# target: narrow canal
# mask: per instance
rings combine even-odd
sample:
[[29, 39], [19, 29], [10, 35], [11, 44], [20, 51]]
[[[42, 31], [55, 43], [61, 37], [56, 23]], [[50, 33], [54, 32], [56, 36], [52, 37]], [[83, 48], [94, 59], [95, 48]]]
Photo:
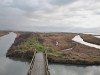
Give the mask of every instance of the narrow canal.
[[29, 66], [28, 62], [13, 60], [6, 57], [6, 53], [7, 51], [14, 41], [16, 37], [16, 34], [12, 32], [7, 35], [0, 37], [0, 75], [26, 75], [27, 71], [29, 67]]

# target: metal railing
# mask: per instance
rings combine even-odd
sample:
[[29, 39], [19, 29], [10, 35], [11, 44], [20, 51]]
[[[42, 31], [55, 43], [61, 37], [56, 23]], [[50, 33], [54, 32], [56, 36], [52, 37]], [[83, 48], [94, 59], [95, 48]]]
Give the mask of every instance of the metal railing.
[[37, 51], [35, 49], [34, 54], [31, 61], [29, 70], [28, 71], [27, 75], [31, 75], [31, 72], [33, 67], [35, 56]]

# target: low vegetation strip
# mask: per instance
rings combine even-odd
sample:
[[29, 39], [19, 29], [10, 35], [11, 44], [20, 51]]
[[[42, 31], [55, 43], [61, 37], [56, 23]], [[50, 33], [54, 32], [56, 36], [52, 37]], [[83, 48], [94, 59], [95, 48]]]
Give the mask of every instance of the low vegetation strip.
[[81, 35], [82, 39], [86, 42], [92, 43], [93, 44], [100, 45], [100, 38], [96, 38], [95, 36], [87, 34], [83, 34], [85, 35]]
[[16, 38], [15, 42], [9, 50], [8, 49], [7, 56], [12, 57], [25, 58], [31, 59], [32, 55], [33, 56], [35, 48], [37, 51], [43, 51], [49, 49], [47, 47], [42, 45], [38, 40], [39, 36], [38, 34], [23, 34], [21, 35], [17, 38]]
[[10, 32], [0, 32], [0, 37], [5, 35], [9, 33]]

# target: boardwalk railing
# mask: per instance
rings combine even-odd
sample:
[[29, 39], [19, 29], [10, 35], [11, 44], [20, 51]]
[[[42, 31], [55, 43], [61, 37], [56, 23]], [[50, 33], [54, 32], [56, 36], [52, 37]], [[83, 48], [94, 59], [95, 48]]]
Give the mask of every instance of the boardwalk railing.
[[31, 73], [33, 66], [36, 53], [36, 51], [35, 49], [34, 54], [31, 61], [29, 70], [28, 71], [27, 75], [31, 75]]
[[[45, 70], [45, 75], [50, 75], [49, 69], [48, 66], [48, 62], [47, 55], [47, 51], [45, 51], [43, 55], [44, 59], [45, 64], [44, 62]], [[33, 57], [31, 61], [29, 70], [28, 71], [27, 75], [31, 75], [32, 71], [32, 70], [34, 67], [34, 63], [36, 52], [37, 54], [36, 49], [33, 56]]]
[[48, 66], [48, 60], [47, 55], [47, 51], [44, 52], [45, 66], [45, 69], [46, 75], [50, 75], [49, 69]]

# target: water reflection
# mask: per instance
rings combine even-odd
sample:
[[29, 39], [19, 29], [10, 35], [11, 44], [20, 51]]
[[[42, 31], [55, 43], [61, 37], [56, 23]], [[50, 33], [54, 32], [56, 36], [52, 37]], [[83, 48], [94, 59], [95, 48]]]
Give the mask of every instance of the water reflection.
[[9, 34], [2, 37], [0, 37], [0, 75], [26, 75], [27, 71], [29, 67], [29, 63], [28, 62], [24, 62], [23, 60], [23, 62], [19, 61], [15, 61], [8, 58], [6, 58], [6, 53], [8, 49], [9, 49], [12, 44], [12, 42], [13, 44], [16, 36], [17, 35], [13, 33], [9, 33]]
[[80, 66], [66, 65], [52, 64], [49, 65], [51, 75], [100, 75], [100, 66], [86, 66], [88, 67]]

